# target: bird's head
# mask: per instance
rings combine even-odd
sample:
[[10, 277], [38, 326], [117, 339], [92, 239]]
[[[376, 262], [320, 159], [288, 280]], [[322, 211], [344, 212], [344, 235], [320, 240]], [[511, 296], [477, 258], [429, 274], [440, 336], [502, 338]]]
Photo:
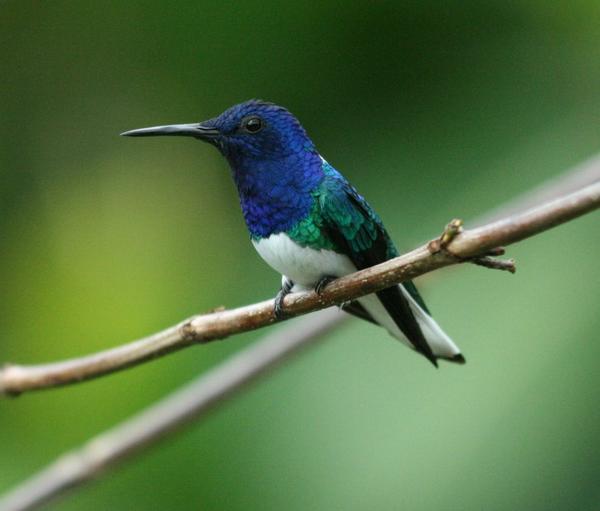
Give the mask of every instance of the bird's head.
[[122, 134], [126, 136], [190, 136], [209, 143], [217, 147], [229, 161], [232, 167], [245, 166], [254, 161], [275, 161], [306, 152], [314, 152], [314, 146], [299, 122], [288, 110], [275, 104], [259, 100], [250, 100], [231, 107], [217, 117], [199, 123], [159, 126], [134, 130]]

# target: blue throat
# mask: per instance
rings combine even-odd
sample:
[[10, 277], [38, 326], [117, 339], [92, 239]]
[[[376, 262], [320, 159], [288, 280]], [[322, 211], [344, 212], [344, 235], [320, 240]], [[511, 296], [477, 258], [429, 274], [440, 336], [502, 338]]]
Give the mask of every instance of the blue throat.
[[254, 157], [237, 158], [230, 154], [228, 158], [239, 194], [241, 206], [246, 223], [252, 237], [256, 239], [265, 238], [273, 234], [287, 231], [300, 221], [310, 215], [314, 200], [312, 193], [319, 185], [323, 178], [322, 160], [312, 145], [278, 159], [266, 159]]

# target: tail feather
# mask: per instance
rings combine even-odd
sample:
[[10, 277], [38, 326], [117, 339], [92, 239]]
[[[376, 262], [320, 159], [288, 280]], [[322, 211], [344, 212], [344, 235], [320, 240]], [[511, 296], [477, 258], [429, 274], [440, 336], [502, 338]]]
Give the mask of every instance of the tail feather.
[[456, 345], [431, 316], [421, 308], [417, 302], [412, 297], [402, 286], [400, 286], [402, 293], [406, 297], [423, 333], [433, 352], [436, 356], [447, 360], [460, 361], [464, 362], [464, 357], [461, 356], [460, 350]]
[[[403, 296], [408, 302], [426, 341], [429, 346], [434, 357], [456, 363], [464, 364], [465, 360], [459, 349], [446, 333], [442, 330], [435, 320], [425, 311], [401, 284], [400, 289]], [[393, 336], [408, 346], [414, 349], [415, 347], [400, 329], [376, 295], [369, 295], [358, 300], [358, 301], [376, 323], [384, 327]]]

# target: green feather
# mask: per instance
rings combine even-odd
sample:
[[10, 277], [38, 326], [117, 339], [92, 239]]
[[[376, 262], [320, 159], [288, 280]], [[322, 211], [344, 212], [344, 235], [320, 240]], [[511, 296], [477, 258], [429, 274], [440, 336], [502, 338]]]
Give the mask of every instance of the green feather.
[[[371, 207], [345, 179], [328, 164], [324, 164], [325, 177], [317, 189], [312, 192], [314, 202], [309, 215], [300, 221], [287, 232], [288, 236], [299, 245], [319, 250], [332, 250], [348, 256], [359, 269], [379, 263], [399, 255], [381, 220]], [[403, 283], [404, 287], [425, 311], [429, 312], [424, 302], [411, 280]]]

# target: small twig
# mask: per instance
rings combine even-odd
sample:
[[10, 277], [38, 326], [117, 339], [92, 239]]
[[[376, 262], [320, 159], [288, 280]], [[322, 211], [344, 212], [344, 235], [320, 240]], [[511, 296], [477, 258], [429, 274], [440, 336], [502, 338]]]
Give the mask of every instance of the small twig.
[[482, 256], [484, 257], [473, 258], [467, 261], [467, 262], [487, 268], [492, 269], [507, 271], [514, 274], [516, 271], [516, 267], [514, 259], [503, 260], [488, 256]]
[[452, 242], [463, 230], [463, 221], [459, 219], [453, 219], [446, 227], [439, 238], [429, 242], [428, 247], [429, 251], [433, 254], [444, 251], [443, 252], [456, 259], [456, 262], [469, 263], [492, 269], [508, 271], [514, 274], [516, 270], [515, 260], [511, 259], [507, 260], [496, 259], [496, 256], [503, 255], [505, 251], [504, 247], [496, 247], [489, 250], [484, 255], [480, 256], [465, 258], [461, 257], [452, 251], [449, 246]]
[[[296, 316], [342, 303], [383, 289], [434, 270], [486, 254], [500, 245], [508, 245], [543, 231], [600, 207], [600, 181], [571, 194], [520, 214], [478, 228], [457, 233], [445, 242], [445, 248], [434, 253], [430, 249], [430, 243], [404, 255], [333, 281], [322, 292], [294, 293], [286, 297], [284, 303], [287, 317]], [[122, 346], [77, 359], [36, 366], [9, 365], [0, 370], [0, 394], [13, 395], [27, 391], [64, 385], [94, 378], [135, 365], [164, 354], [198, 343], [204, 343], [272, 324], [277, 321], [273, 311], [275, 301], [270, 300], [239, 308], [194, 317], [154, 335]]]
[[463, 221], [460, 219], [454, 219], [447, 224], [440, 237], [428, 243], [428, 248], [431, 253], [434, 254], [447, 249], [448, 245], [463, 231]]
[[496, 257], [504, 255], [506, 252], [505, 247], [500, 246], [490, 250], [485, 254], [485, 256]]

